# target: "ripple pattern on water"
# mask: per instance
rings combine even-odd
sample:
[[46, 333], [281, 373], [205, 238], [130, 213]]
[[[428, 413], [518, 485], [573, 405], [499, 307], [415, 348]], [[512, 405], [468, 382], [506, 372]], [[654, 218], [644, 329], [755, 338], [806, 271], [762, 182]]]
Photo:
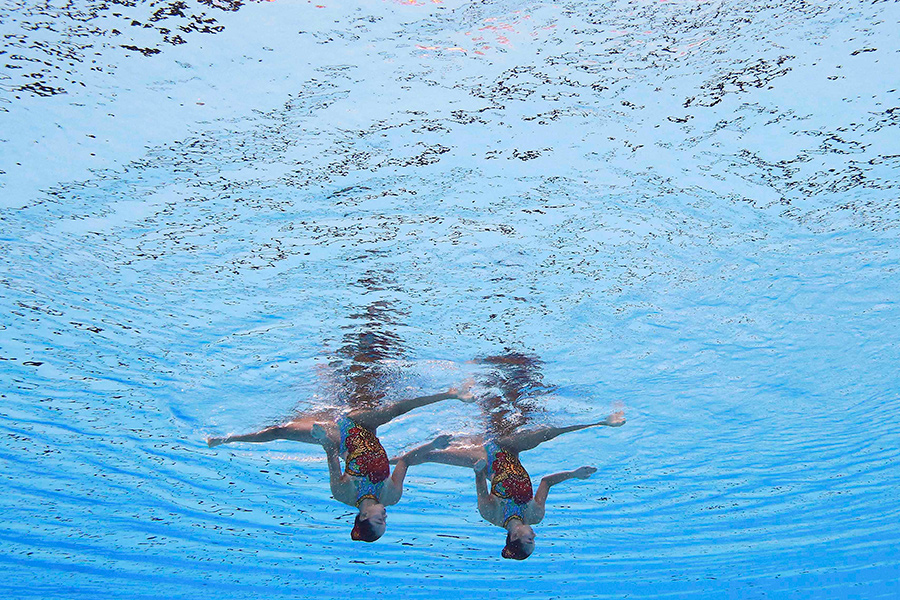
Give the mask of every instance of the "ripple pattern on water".
[[[568, 598], [644, 596], [896, 598], [900, 590], [898, 471], [898, 179], [895, 2], [462, 2], [192, 2], [100, 3], [80, 1], [0, 7], [4, 70], [0, 72], [0, 186], [5, 190], [0, 224], [0, 459], [2, 466], [0, 589], [16, 598], [180, 598], [212, 593], [229, 598], [288, 597], [323, 598], [362, 593], [430, 598], [453, 592]], [[623, 428], [575, 432], [522, 455], [532, 478], [590, 463], [597, 474], [553, 488], [534, 557], [522, 563], [499, 559], [503, 533], [480, 520], [468, 471], [434, 465], [416, 467], [378, 545], [351, 542], [352, 510], [332, 500], [320, 450], [286, 442], [206, 448], [205, 437], [261, 428], [313, 407], [354, 405], [444, 389], [471, 375], [496, 397], [490, 412], [450, 402], [412, 413], [378, 431], [392, 455], [445, 431], [466, 435], [491, 427], [594, 421], [623, 405], [629, 422]], [[488, 360], [495, 355], [515, 356], [518, 368]]]

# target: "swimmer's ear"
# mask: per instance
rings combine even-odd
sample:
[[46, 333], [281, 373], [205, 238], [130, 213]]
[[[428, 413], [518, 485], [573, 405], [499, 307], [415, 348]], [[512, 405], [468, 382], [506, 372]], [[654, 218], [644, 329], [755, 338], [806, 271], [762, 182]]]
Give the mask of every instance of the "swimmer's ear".
[[360, 515], [356, 515], [351, 533], [351, 540], [358, 541], [362, 540], [361, 521]]
[[380, 533], [376, 533], [373, 529], [371, 524], [368, 520], [363, 519], [358, 514], [355, 519], [354, 526], [351, 532], [351, 539], [355, 541], [373, 542], [380, 538], [383, 531]]

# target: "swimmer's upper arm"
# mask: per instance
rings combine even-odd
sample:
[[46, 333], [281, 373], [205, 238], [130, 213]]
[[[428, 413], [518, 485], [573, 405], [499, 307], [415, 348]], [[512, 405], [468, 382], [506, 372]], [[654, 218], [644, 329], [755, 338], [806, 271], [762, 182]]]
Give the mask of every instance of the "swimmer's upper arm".
[[541, 506], [541, 507], [545, 506], [548, 497], [550, 486], [549, 480], [545, 476], [541, 481], [535, 493], [534, 498], [534, 503]]
[[497, 524], [498, 518], [499, 501], [496, 497], [492, 495], [488, 489], [486, 475], [484, 470], [475, 471], [476, 490], [478, 501], [478, 506], [479, 512], [484, 519], [493, 524]]
[[487, 484], [486, 470], [482, 469], [475, 471], [475, 478], [476, 492], [479, 498], [479, 499], [486, 496], [488, 497], [492, 497], [488, 489]]
[[333, 447], [326, 448], [326, 455], [329, 471], [329, 479], [331, 491], [335, 499], [341, 502], [354, 505], [353, 501], [348, 499], [352, 496], [352, 483], [349, 478], [342, 473], [339, 455], [337, 449]]
[[385, 483], [385, 487], [383, 491], [381, 500], [383, 505], [392, 505], [398, 503], [402, 497], [403, 485], [408, 468], [406, 461], [401, 457], [395, 465], [391, 477]]
[[479, 512], [484, 519], [493, 524], [502, 524], [497, 521], [503, 521], [499, 517], [498, 513], [499, 509], [499, 501], [490, 494], [486, 496], [478, 496], [478, 506]]
[[536, 495], [534, 499], [532, 502], [531, 501], [526, 509], [526, 515], [525, 522], [530, 525], [538, 524], [542, 521], [545, 515], [545, 502], [538, 502]]

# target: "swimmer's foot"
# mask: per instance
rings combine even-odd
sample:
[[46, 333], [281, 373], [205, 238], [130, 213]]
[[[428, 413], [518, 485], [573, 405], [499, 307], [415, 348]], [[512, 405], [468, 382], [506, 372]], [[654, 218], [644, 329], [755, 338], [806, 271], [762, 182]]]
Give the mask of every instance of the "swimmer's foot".
[[624, 425], [626, 421], [624, 417], [624, 411], [617, 411], [607, 417], [604, 423], [608, 426], [613, 427], [618, 427]]
[[469, 378], [463, 382], [460, 386], [448, 389], [449, 393], [458, 399], [466, 403], [471, 403], [475, 401], [475, 397], [471, 390], [475, 383], [473, 378]]
[[590, 477], [594, 473], [598, 470], [594, 467], [588, 466], [584, 466], [577, 469], [572, 473], [575, 478], [582, 479], [586, 479]]
[[452, 438], [452, 436], [448, 434], [444, 434], [435, 438], [429, 445], [431, 448], [429, 449], [435, 450], [444, 449], [448, 447]]
[[398, 464], [401, 460], [409, 466], [417, 465], [427, 461], [430, 454], [435, 451], [444, 449], [448, 447], [452, 436], [447, 434], [444, 434], [437, 437], [433, 440], [399, 456], [389, 459], [389, 464]]

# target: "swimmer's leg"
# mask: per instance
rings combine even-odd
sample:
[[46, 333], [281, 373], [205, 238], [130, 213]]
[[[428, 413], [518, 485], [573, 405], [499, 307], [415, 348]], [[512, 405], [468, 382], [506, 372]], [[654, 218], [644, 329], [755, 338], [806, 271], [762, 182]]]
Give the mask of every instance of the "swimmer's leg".
[[[482, 444], [467, 446], [454, 446], [441, 450], [434, 450], [426, 454], [417, 460], [415, 464], [427, 463], [435, 463], [468, 468], [473, 468], [480, 461], [486, 461], [486, 454]], [[394, 457], [390, 462], [394, 465], [401, 457]]]
[[336, 438], [339, 444], [339, 435], [333, 422], [333, 415], [327, 412], [304, 416], [287, 423], [266, 428], [259, 431], [245, 434], [236, 434], [223, 437], [211, 437], [207, 439], [208, 447], [214, 447], [222, 444], [239, 442], [260, 443], [278, 440], [288, 440], [321, 445], [327, 443], [319, 436], [313, 435], [313, 429], [316, 424], [322, 425], [328, 442], [333, 443]]
[[624, 413], [620, 411], [611, 415], [604, 420], [599, 422], [561, 427], [545, 427], [519, 432], [499, 439], [497, 444], [501, 447], [517, 453], [532, 449], [545, 442], [565, 433], [572, 432], [592, 427], [603, 426], [617, 427], [625, 424]]
[[373, 431], [379, 426], [414, 409], [445, 400], [457, 398], [467, 400], [472, 397], [467, 388], [462, 389], [451, 389], [446, 392], [428, 396], [406, 399], [376, 409], [351, 411], [348, 416], [355, 422]]

